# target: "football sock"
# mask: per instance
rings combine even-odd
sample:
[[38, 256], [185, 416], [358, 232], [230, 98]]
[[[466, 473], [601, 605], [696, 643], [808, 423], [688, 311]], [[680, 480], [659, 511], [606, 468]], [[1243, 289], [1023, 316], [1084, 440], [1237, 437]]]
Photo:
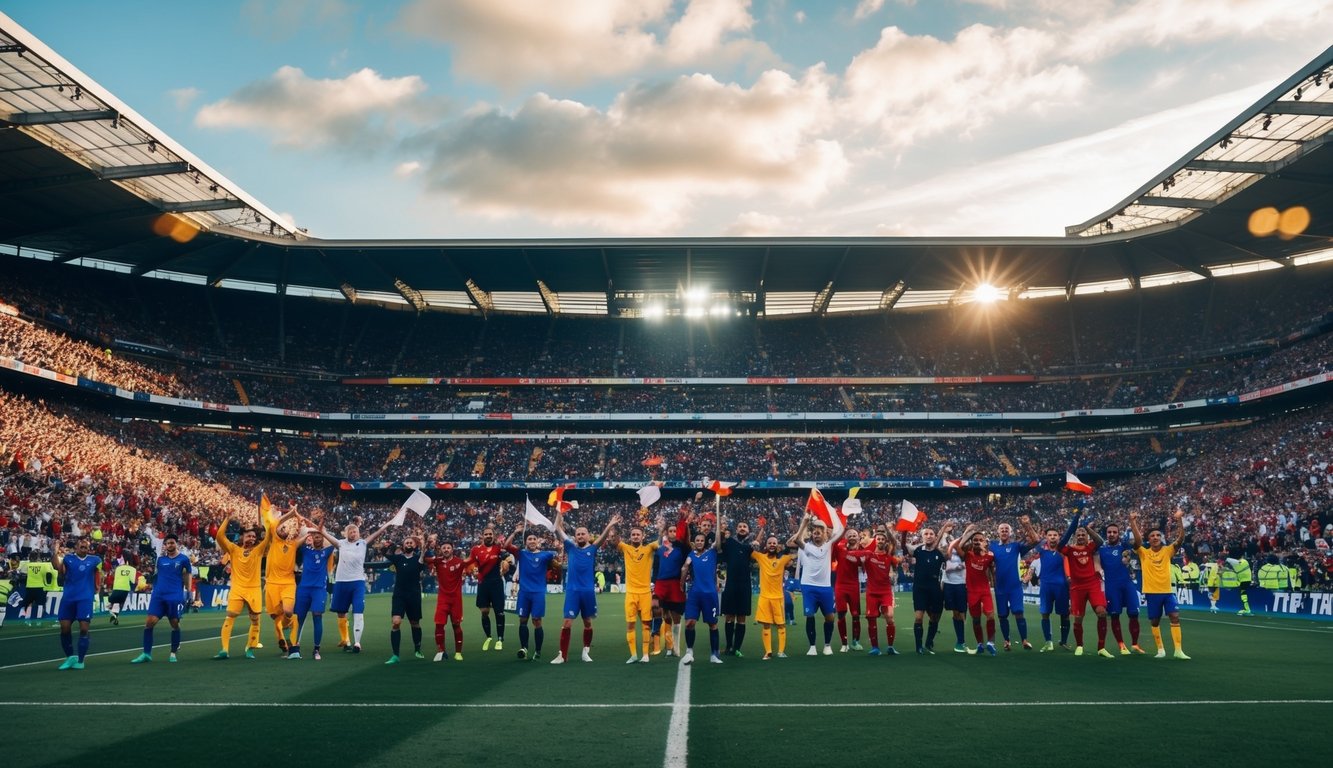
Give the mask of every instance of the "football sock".
[[229, 648], [230, 640], [234, 626], [235, 621], [235, 617], [226, 617], [223, 622], [220, 633], [221, 652], [228, 652]]
[[824, 644], [827, 646], [831, 644], [834, 630], [834, 622], [827, 620], [824, 623]]
[[483, 633], [486, 638], [492, 638], [492, 625], [490, 615], [489, 613], [483, 613], [481, 617], [481, 622]]
[[422, 645], [422, 628], [418, 625], [411, 627], [411, 634], [414, 646], [414, 651], [419, 652]]
[[848, 639], [846, 613], [841, 611], [837, 616], [837, 628], [840, 641], [842, 645], [847, 645]]
[[519, 643], [521, 648], [527, 648], [529, 643], [529, 625], [525, 622], [520, 622], [518, 630]]
[[585, 627], [583, 630], [583, 648], [588, 650], [591, 646], [593, 637], [593, 627]]
[[1015, 614], [1015, 624], [1021, 641], [1026, 641], [1028, 638], [1028, 629], [1026, 619], [1023, 614]]
[[395, 657], [400, 654], [401, 638], [401, 629], [392, 629], [390, 632], [390, 637], [392, 653]]
[[1046, 642], [1050, 642], [1053, 640], [1051, 621], [1048, 615], [1040, 619], [1043, 636]]
[[1182, 650], [1182, 628], [1178, 625], [1170, 625], [1170, 631], [1175, 649], [1178, 652]]
[[743, 620], [736, 622], [733, 649], [734, 650], [739, 652], [743, 643], [747, 630], [747, 626]]
[[[922, 622], [916, 621], [913, 625], [913, 633], [915, 642], [915, 646], [919, 649], [923, 647], [923, 629]], [[874, 620], [871, 618], [871, 638], [873, 643], [874, 635]]]
[[953, 621], [954, 628], [956, 635], [956, 643], [961, 646], [964, 642], [964, 621], [960, 618], [954, 618]]
[[734, 621], [726, 621], [724, 631], [726, 642], [726, 648], [729, 650], [734, 648], [733, 644], [736, 625]]
[[999, 626], [1005, 641], [1010, 641], [1010, 629], [1009, 625], [1008, 614], [999, 616]]
[[353, 616], [352, 628], [353, 634], [353, 640], [355, 645], [360, 645], [364, 627], [364, 614], [356, 612]]
[[146, 627], [143, 631], [143, 653], [150, 656], [153, 644], [153, 629]]
[[816, 645], [816, 641], [815, 620], [813, 616], [806, 617], [806, 633], [809, 644], [812, 646]]
[[716, 626], [710, 628], [709, 632], [710, 648], [711, 654], [716, 657], [719, 653], [720, 634]]

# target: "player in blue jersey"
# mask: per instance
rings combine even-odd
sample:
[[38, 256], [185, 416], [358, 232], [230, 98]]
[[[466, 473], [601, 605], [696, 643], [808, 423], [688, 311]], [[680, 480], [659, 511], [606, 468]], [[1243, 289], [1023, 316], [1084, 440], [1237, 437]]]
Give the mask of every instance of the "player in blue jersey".
[[[723, 664], [719, 654], [719, 635], [717, 626], [719, 610], [719, 597], [717, 581], [717, 570], [719, 554], [722, 548], [722, 537], [718, 536], [714, 548], [708, 547], [707, 536], [703, 531], [694, 534], [692, 548], [682, 569], [682, 581], [689, 583], [684, 614], [685, 625], [684, 630], [686, 649], [680, 660], [683, 665], [692, 664], [694, 658], [693, 649], [696, 636], [695, 625], [700, 618], [709, 625], [710, 663]], [[719, 520], [719, 530], [723, 528]]]
[[[674, 530], [669, 534], [666, 522], [662, 521], [656, 569], [653, 580], [653, 596], [660, 608], [662, 624], [653, 627], [654, 636], [660, 631], [667, 657], [674, 655], [678, 643], [674, 627], [679, 627], [685, 605], [685, 597], [680, 581], [681, 569], [688, 551], [688, 527], [692, 514], [688, 503], [681, 506], [681, 514]], [[697, 494], [696, 501], [702, 496]]]
[[544, 630], [542, 624], [546, 606], [547, 586], [547, 575], [551, 562], [557, 555], [557, 551], [540, 549], [541, 537], [535, 532], [524, 532], [524, 548], [517, 554], [519, 586], [516, 609], [520, 622], [518, 631], [520, 646], [516, 656], [520, 659], [528, 658], [529, 651], [529, 621], [532, 625], [532, 660], [540, 659], [544, 636]]
[[[90, 542], [85, 536], [76, 540], [74, 553], [64, 553], [58, 542], [52, 549], [52, 562], [58, 573], [64, 576], [64, 593], [60, 604], [58, 616], [61, 644], [67, 658], [58, 669], [83, 669], [90, 642], [89, 628], [102, 562], [100, 557], [90, 554]], [[78, 620], [80, 632], [76, 657], [71, 624]]]
[[323, 615], [325, 610], [330, 562], [336, 547], [328, 543], [323, 534], [323, 514], [319, 512], [314, 522], [304, 521], [310, 530], [304, 537], [304, 542], [298, 549], [298, 559], [301, 564], [301, 573], [298, 581], [294, 605], [294, 615], [298, 622], [296, 642], [288, 648], [288, 659], [302, 659], [300, 647], [307, 615], [311, 617], [313, 625], [313, 660], [321, 660], [320, 648], [323, 631]]
[[552, 660], [551, 664], [563, 664], [567, 659], [573, 618], [583, 618], [583, 645], [581, 658], [585, 662], [591, 662], [590, 649], [593, 636], [592, 620], [597, 616], [595, 569], [596, 551], [612, 526], [609, 522], [607, 526], [596, 538], [591, 538], [588, 529], [584, 526], [577, 527], [572, 539], [566, 532], [563, 520], [563, 512], [559, 512], [555, 521], [557, 532], [563, 540], [565, 555], [568, 561], [565, 590], [564, 617], [561, 634], [559, 655]]
[[[1050, 616], [1053, 612], [1060, 616], [1060, 647], [1068, 650], [1068, 638], [1071, 626], [1070, 613], [1069, 585], [1062, 548], [1069, 542], [1078, 526], [1078, 514], [1074, 516], [1063, 536], [1057, 528], [1046, 528], [1044, 541], [1038, 550], [1039, 606], [1044, 642], [1041, 652], [1054, 651], [1054, 646]], [[1038, 535], [1028, 516], [1020, 518], [1030, 545], [1038, 543]]]
[[1004, 651], [1012, 650], [1008, 617], [1013, 613], [1022, 647], [1027, 651], [1033, 647], [1027, 638], [1027, 625], [1023, 611], [1023, 589], [1019, 565], [1019, 560], [1031, 550], [1031, 545], [1013, 540], [1013, 527], [1008, 523], [1001, 523], [997, 528], [998, 540], [989, 543], [989, 549], [995, 558], [995, 593], [998, 619], [1004, 642]]
[[187, 595], [192, 591], [190, 586], [192, 567], [188, 557], [179, 551], [177, 537], [169, 534], [163, 538], [161, 553], [156, 561], [156, 576], [149, 601], [149, 607], [143, 634], [143, 652], [130, 663], [140, 664], [152, 661], [153, 634], [155, 625], [162, 617], [168, 618], [171, 628], [171, 641], [169, 662], [176, 662], [181, 640], [180, 617], [184, 613]]
[[1108, 605], [1107, 610], [1112, 632], [1118, 644], [1121, 655], [1130, 655], [1131, 651], [1126, 645], [1119, 617], [1121, 610], [1127, 613], [1130, 635], [1130, 645], [1135, 653], [1146, 653], [1139, 645], [1140, 626], [1139, 617], [1140, 598], [1135, 581], [1129, 569], [1128, 558], [1135, 553], [1135, 547], [1122, 542], [1122, 532], [1117, 524], [1111, 523], [1106, 526], [1105, 538], [1098, 550]]

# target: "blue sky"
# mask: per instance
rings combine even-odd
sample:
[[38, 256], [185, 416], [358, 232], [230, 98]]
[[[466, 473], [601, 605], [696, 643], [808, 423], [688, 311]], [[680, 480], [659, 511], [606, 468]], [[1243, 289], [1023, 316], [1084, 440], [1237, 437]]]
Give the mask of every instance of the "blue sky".
[[321, 237], [426, 237], [1055, 235], [1113, 205], [1324, 49], [1333, 23], [1333, 0], [821, 0], [398, 0], [247, 0], [236, 2], [0, 0], [0, 9], [246, 191]]

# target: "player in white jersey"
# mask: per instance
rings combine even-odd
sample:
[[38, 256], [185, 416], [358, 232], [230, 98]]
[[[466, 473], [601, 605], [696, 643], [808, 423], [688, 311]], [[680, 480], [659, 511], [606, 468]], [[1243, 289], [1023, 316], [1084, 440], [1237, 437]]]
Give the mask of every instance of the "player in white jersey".
[[956, 638], [955, 653], [966, 653], [967, 649], [964, 638], [965, 618], [967, 610], [966, 567], [956, 548], [949, 548], [952, 538], [950, 534], [954, 528], [954, 523], [948, 522], [941, 528], [939, 545], [942, 550], [950, 553], [943, 568], [941, 579], [944, 593], [944, 607], [951, 612]]
[[[355, 523], [346, 525], [343, 538], [339, 538], [326, 529], [322, 530], [323, 536], [336, 545], [338, 557], [335, 572], [335, 581], [330, 608], [337, 614], [341, 641], [340, 646], [347, 652], [359, 653], [361, 649], [360, 641], [364, 627], [364, 605], [366, 589], [365, 564], [367, 550], [372, 542], [382, 534], [392, 523], [387, 522], [364, 540], [359, 534], [359, 528]], [[348, 636], [348, 626], [347, 615], [349, 608], [353, 615], [351, 639]]]
[[[806, 634], [810, 645], [807, 655], [818, 655], [815, 627], [815, 615], [817, 611], [824, 615], [824, 655], [832, 655], [831, 642], [835, 624], [835, 601], [831, 578], [832, 570], [831, 566], [833, 546], [845, 532], [845, 528], [829, 540], [827, 527], [819, 520], [807, 513], [796, 532], [787, 542], [787, 547], [797, 549], [804, 614], [806, 618]], [[809, 541], [801, 541], [808, 530]]]

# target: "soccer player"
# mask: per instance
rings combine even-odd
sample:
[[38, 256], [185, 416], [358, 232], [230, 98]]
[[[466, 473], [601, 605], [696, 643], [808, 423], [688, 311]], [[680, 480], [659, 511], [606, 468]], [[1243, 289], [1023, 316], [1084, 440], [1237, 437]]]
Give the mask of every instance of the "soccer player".
[[1130, 655], [1131, 651], [1126, 645], [1119, 617], [1122, 610], [1127, 613], [1131, 647], [1134, 652], [1145, 653], [1139, 644], [1140, 625], [1139, 618], [1139, 595], [1133, 575], [1129, 571], [1127, 559], [1133, 548], [1122, 542], [1120, 527], [1113, 522], [1106, 526], [1105, 539], [1098, 549], [1098, 553], [1107, 599], [1108, 620], [1121, 655]]
[[945, 608], [951, 612], [956, 641], [954, 653], [967, 653], [968, 649], [964, 639], [964, 622], [968, 607], [968, 600], [966, 582], [966, 567], [960, 549], [953, 546], [955, 540], [949, 536], [954, 527], [954, 523], [948, 522], [941, 529], [941, 546], [946, 560], [941, 577]]
[[177, 537], [168, 533], [163, 539], [161, 552], [156, 561], [156, 575], [149, 601], [149, 607], [143, 634], [143, 652], [130, 663], [140, 664], [152, 661], [153, 634], [155, 625], [163, 617], [167, 618], [171, 627], [171, 641], [169, 662], [176, 662], [181, 640], [180, 617], [185, 612], [186, 597], [192, 591], [191, 584], [192, 565], [187, 555], [179, 551]]
[[[332, 594], [331, 608], [337, 616], [342, 648], [344, 652], [361, 653], [361, 639], [364, 628], [364, 605], [367, 588], [365, 570], [365, 557], [370, 544], [388, 529], [391, 520], [365, 538], [360, 537], [360, 527], [353, 522], [344, 527], [344, 538], [339, 539], [325, 527], [321, 531], [324, 537], [333, 542], [337, 549], [334, 590]], [[347, 614], [349, 610], [353, 615], [351, 633], [349, 638]]]
[[[277, 519], [271, 517], [262, 521], [266, 527], [266, 536], [272, 542], [265, 558], [265, 575], [264, 602], [273, 624], [280, 655], [288, 655], [290, 645], [296, 642], [297, 622], [294, 615], [296, 588], [295, 568], [301, 539], [297, 530], [300, 523], [284, 515], [290, 522], [279, 525]], [[289, 507], [289, 512], [295, 510], [294, 504]]]
[[701, 617], [709, 627], [710, 663], [723, 664], [719, 654], [719, 634], [718, 630], [719, 598], [717, 580], [718, 557], [722, 547], [720, 535], [714, 548], [708, 547], [707, 534], [702, 530], [695, 533], [692, 540], [692, 548], [682, 569], [682, 581], [689, 581], [684, 614], [685, 626], [684, 630], [686, 649], [680, 660], [682, 665], [691, 665], [694, 659], [693, 649], [696, 636], [696, 623]]
[[[1051, 622], [1051, 614], [1055, 613], [1060, 616], [1060, 647], [1067, 650], [1070, 625], [1069, 585], [1067, 576], [1065, 559], [1061, 551], [1068, 543], [1074, 534], [1079, 519], [1075, 516], [1062, 536], [1057, 528], [1046, 528], [1044, 540], [1038, 550], [1037, 568], [1039, 576], [1039, 609], [1044, 640], [1041, 652], [1049, 652], [1054, 650]], [[1024, 528], [1030, 544], [1035, 544], [1039, 539], [1029, 517], [1023, 516], [1020, 521]]]
[[[952, 549], [961, 550], [961, 557], [965, 566], [966, 604], [972, 619], [974, 635], [977, 641], [976, 649], [966, 651], [971, 654], [987, 652], [994, 657], [997, 653], [994, 643], [996, 619], [991, 589], [994, 576], [994, 556], [987, 545], [986, 535], [978, 530], [976, 525], [969, 525], [959, 539], [951, 543]], [[983, 614], [986, 620], [985, 642], [983, 646], [982, 623]]]
[[[626, 638], [630, 656], [626, 663], [648, 663], [650, 659], [652, 606], [651, 570], [654, 554], [659, 547], [658, 541], [644, 542], [645, 532], [642, 526], [637, 525], [630, 527], [629, 542], [617, 539], [617, 547], [624, 559], [625, 577], [625, 596]], [[636, 618], [642, 624], [642, 653], [640, 657], [636, 646], [635, 623]], [[614, 515], [611, 520], [613, 527], [621, 522], [620, 515]]]
[[1092, 528], [1090, 520], [1084, 520], [1082, 525], [1076, 527], [1072, 543], [1064, 546], [1060, 551], [1065, 557], [1069, 567], [1071, 610], [1075, 640], [1075, 655], [1083, 655], [1083, 617], [1086, 606], [1090, 603], [1097, 617], [1098, 651], [1097, 655], [1110, 659], [1114, 658], [1104, 646], [1108, 626], [1106, 608], [1107, 603], [1100, 576], [1098, 559], [1096, 554], [1102, 540]]
[[[886, 633], [886, 648], [883, 653], [890, 655], [899, 655], [894, 646], [896, 635], [894, 615], [894, 584], [895, 570], [902, 560], [895, 555], [897, 539], [886, 530], [883, 534], [869, 540], [871, 548], [853, 551], [846, 556], [846, 560], [864, 568], [867, 576], [866, 591], [866, 614], [871, 645], [870, 656], [881, 656], [878, 629], [878, 619], [884, 617]], [[920, 649], [920, 637], [918, 632], [917, 641]]]
[[492, 645], [491, 611], [495, 610], [495, 650], [502, 650], [505, 630], [504, 593], [504, 580], [499, 564], [509, 554], [515, 554], [519, 551], [512, 544], [513, 534], [503, 542], [497, 541], [494, 526], [488, 525], [483, 529], [482, 541], [471, 549], [469, 560], [476, 564], [478, 581], [475, 605], [480, 609], [482, 627], [485, 637], [481, 651], [488, 651]]
[[[64, 577], [64, 593], [58, 612], [61, 646], [67, 658], [60, 666], [60, 670], [82, 670], [90, 643], [89, 627], [102, 561], [101, 557], [90, 554], [90, 542], [85, 536], [76, 540], [74, 553], [65, 554], [58, 542], [53, 542], [52, 553], [52, 563], [58, 573]], [[78, 620], [80, 632], [76, 656], [71, 624]]]
[[322, 510], [308, 526], [314, 530], [307, 531], [305, 540], [298, 549], [298, 555], [302, 564], [301, 575], [295, 594], [294, 612], [297, 622], [295, 644], [289, 646], [288, 659], [301, 659], [301, 645], [307, 613], [311, 617], [313, 628], [313, 660], [321, 660], [320, 648], [323, 634], [323, 616], [326, 604], [329, 562], [337, 548], [329, 543], [323, 532], [323, 515]]
[[765, 652], [762, 661], [773, 659], [773, 629], [777, 629], [777, 658], [786, 658], [785, 648], [787, 635], [784, 578], [786, 571], [795, 556], [784, 552], [778, 538], [770, 535], [766, 540], [764, 552], [752, 551], [752, 558], [759, 568], [759, 597], [756, 618], [762, 629], [762, 639]]
[[1131, 543], [1139, 556], [1143, 575], [1144, 594], [1147, 601], [1149, 619], [1157, 649], [1155, 658], [1165, 658], [1166, 654], [1160, 628], [1160, 620], [1163, 613], [1168, 615], [1174, 647], [1174, 658], [1182, 660], [1191, 659], [1183, 651], [1179, 611], [1170, 581], [1170, 568], [1171, 558], [1184, 540], [1184, 511], [1178, 508], [1173, 515], [1179, 528], [1172, 544], [1164, 544], [1163, 532], [1155, 529], [1148, 533], [1148, 545], [1145, 549], [1137, 511], [1130, 510], [1130, 523], [1133, 539]]
[[[859, 561], [847, 559], [850, 552], [857, 551], [860, 537], [856, 529], [848, 528], [842, 539], [835, 544], [833, 550], [833, 559], [836, 564], [834, 571], [834, 599], [837, 617], [837, 626], [840, 639], [840, 652], [859, 651], [863, 649], [859, 641], [861, 632], [860, 566]], [[852, 643], [848, 645], [848, 634], [847, 617], [850, 612], [852, 622], [851, 633]]]
[[[810, 645], [806, 655], [811, 656], [818, 655], [815, 628], [815, 613], [823, 613], [824, 623], [823, 655], [832, 655], [831, 644], [834, 626], [835, 606], [833, 590], [831, 586], [831, 562], [833, 546], [841, 537], [842, 531], [831, 540], [827, 540], [827, 529], [822, 522], [806, 513], [797, 530], [787, 542], [788, 548], [797, 549], [804, 614], [806, 619], [806, 634]], [[808, 531], [810, 540], [802, 541]]]
[[719, 526], [721, 547], [720, 556], [725, 565], [726, 582], [720, 597], [720, 606], [724, 619], [725, 655], [743, 656], [741, 648], [746, 632], [746, 624], [751, 612], [752, 600], [751, 575], [751, 556], [756, 546], [750, 536], [750, 529], [747, 521], [737, 521], [734, 532], [722, 527], [720, 519]]
[[517, 653], [519, 659], [527, 659], [529, 651], [529, 623], [531, 620], [533, 645], [532, 660], [539, 660], [544, 639], [543, 620], [546, 608], [547, 586], [547, 575], [551, 562], [557, 555], [557, 551], [541, 549], [541, 537], [535, 532], [527, 532], [523, 535], [525, 547], [517, 554], [519, 591], [517, 597], [516, 610], [520, 620], [519, 631], [520, 648]]
[[401, 624], [404, 617], [409, 621], [414, 648], [414, 657], [425, 658], [421, 651], [422, 635], [420, 620], [422, 616], [421, 577], [424, 568], [423, 553], [419, 546], [424, 532], [418, 529], [405, 537], [398, 551], [388, 555], [387, 559], [396, 573], [391, 602], [391, 626], [390, 635], [392, 655], [385, 663], [391, 665], [399, 663], [401, 644]]
[[[913, 598], [914, 620], [913, 630], [917, 654], [934, 654], [933, 644], [939, 628], [939, 623], [944, 607], [944, 592], [941, 580], [946, 555], [938, 548], [937, 534], [933, 528], [922, 528], [920, 544], [904, 546], [906, 557], [913, 561]], [[929, 629], [923, 640], [923, 619], [929, 616]], [[951, 523], [945, 526], [945, 530], [952, 530]]]
[[559, 654], [552, 660], [551, 664], [562, 664], [566, 661], [570, 643], [573, 619], [581, 616], [583, 623], [583, 645], [581, 658], [585, 662], [591, 662], [590, 649], [593, 636], [592, 620], [597, 616], [595, 573], [595, 560], [597, 549], [611, 527], [611, 523], [595, 538], [590, 539], [588, 528], [584, 526], [576, 527], [573, 539], [569, 537], [564, 527], [563, 512], [558, 512], [555, 522], [557, 531], [562, 538], [568, 563], [565, 590], [564, 612]]
[[662, 615], [661, 635], [666, 655], [671, 657], [677, 644], [674, 627], [679, 626], [685, 605], [685, 595], [681, 585], [681, 570], [689, 548], [687, 540], [689, 520], [693, 518], [688, 504], [684, 504], [673, 535], [669, 536], [664, 521], [659, 533], [661, 542], [656, 575], [653, 585], [653, 593], [660, 607]]
[[1019, 562], [1032, 548], [1027, 544], [1013, 540], [1013, 527], [1008, 523], [1002, 523], [997, 527], [998, 541], [989, 542], [989, 550], [995, 557], [995, 592], [998, 621], [1004, 641], [1004, 651], [1011, 651], [1010, 628], [1008, 618], [1011, 612], [1014, 616], [1022, 647], [1029, 651], [1033, 648], [1027, 637], [1027, 625], [1023, 610], [1023, 587], [1020, 577]]
[[137, 582], [138, 572], [134, 567], [127, 562], [122, 562], [112, 569], [113, 578], [112, 585], [112, 590], [108, 601], [109, 605], [109, 620], [112, 625], [119, 625], [118, 615], [123, 606], [125, 601]]
[[[20, 608], [29, 610], [29, 618], [25, 622], [25, 626], [30, 626], [34, 624], [39, 610], [45, 610], [48, 583], [54, 588], [56, 571], [51, 562], [35, 558], [20, 563], [19, 569], [25, 578], [23, 600]], [[39, 627], [41, 622], [35, 622]]]
[[247, 610], [251, 623], [245, 648], [245, 658], [254, 659], [254, 648], [259, 642], [259, 620], [262, 603], [261, 568], [264, 555], [270, 546], [272, 539], [266, 538], [260, 541], [258, 528], [248, 527], [243, 530], [239, 546], [228, 540], [226, 532], [231, 519], [229, 513], [219, 525], [216, 541], [218, 548], [227, 557], [231, 569], [228, 601], [220, 634], [221, 649], [213, 658], [219, 660], [229, 659], [229, 644], [235, 621], [243, 609]]
[[[432, 568], [437, 580], [437, 603], [434, 621], [434, 633], [437, 649], [433, 661], [439, 662], [445, 658], [445, 622], [451, 623], [454, 642], [453, 660], [463, 661], [462, 649], [463, 645], [462, 612], [463, 599], [462, 588], [463, 575], [472, 564], [471, 558], [464, 559], [457, 556], [453, 544], [448, 542], [440, 545], [436, 534], [431, 534], [428, 541], [429, 549], [425, 562], [427, 566]], [[434, 555], [437, 545], [440, 555]]]

